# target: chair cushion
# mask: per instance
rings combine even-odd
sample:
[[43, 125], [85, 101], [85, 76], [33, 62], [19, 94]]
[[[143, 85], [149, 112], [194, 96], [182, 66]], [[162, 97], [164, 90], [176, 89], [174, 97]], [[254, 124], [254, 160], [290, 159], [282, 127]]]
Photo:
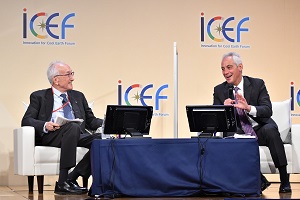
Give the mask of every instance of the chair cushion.
[[272, 102], [272, 106], [273, 112], [272, 118], [276, 123], [278, 126], [278, 127], [282, 141], [289, 144], [291, 143], [291, 137], [290, 133], [291, 125], [291, 99], [287, 99], [287, 100], [279, 102]]
[[[261, 171], [263, 173], [278, 173], [278, 169], [275, 166], [273, 161], [269, 150], [268, 147], [264, 146], [259, 146], [260, 159]], [[288, 173], [293, 173], [293, 155], [293, 148], [291, 144], [284, 144], [285, 151], [288, 163], [287, 168]]]
[[[45, 164], [49, 164], [53, 163], [58, 164], [60, 159], [60, 148], [53, 147], [47, 146], [35, 146], [35, 164], [40, 164], [38, 163]], [[78, 163], [88, 151], [88, 149], [81, 147], [77, 147], [77, 150], [76, 163]]]

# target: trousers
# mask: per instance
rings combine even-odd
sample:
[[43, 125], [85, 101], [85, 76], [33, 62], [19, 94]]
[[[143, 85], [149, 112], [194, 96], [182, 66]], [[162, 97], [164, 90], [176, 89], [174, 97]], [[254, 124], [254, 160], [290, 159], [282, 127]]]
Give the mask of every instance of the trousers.
[[90, 152], [88, 151], [84, 156], [82, 160], [76, 165], [76, 151], [77, 151], [76, 147], [84, 147], [90, 149], [92, 143], [94, 139], [99, 139], [102, 137], [98, 135], [91, 135], [86, 133], [82, 133], [79, 125], [75, 123], [69, 123], [62, 126], [58, 130], [47, 133], [44, 134], [42, 138], [42, 145], [56, 147], [61, 148], [60, 163], [60, 169], [69, 169], [75, 166], [74, 170], [79, 173], [82, 177], [87, 178], [91, 175]]

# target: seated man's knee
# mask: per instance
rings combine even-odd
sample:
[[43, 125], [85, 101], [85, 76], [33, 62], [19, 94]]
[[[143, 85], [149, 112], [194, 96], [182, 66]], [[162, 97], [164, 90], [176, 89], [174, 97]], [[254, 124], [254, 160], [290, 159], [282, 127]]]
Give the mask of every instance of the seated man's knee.
[[60, 128], [63, 129], [64, 132], [68, 134], [78, 135], [78, 137], [81, 133], [81, 129], [79, 124], [75, 123], [68, 123], [64, 125]]
[[280, 134], [277, 127], [272, 124], [268, 124], [264, 125], [261, 129], [260, 132], [265, 139], [269, 140], [276, 139], [280, 138]]

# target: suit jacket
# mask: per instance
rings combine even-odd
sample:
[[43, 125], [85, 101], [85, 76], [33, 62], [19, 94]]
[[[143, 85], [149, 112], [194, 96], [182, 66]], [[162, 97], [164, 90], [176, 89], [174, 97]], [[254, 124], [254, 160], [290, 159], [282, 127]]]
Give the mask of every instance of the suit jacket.
[[[259, 125], [263, 125], [269, 123], [275, 124], [276, 128], [277, 127], [276, 123], [271, 119], [272, 113], [272, 106], [269, 95], [264, 82], [262, 79], [254, 78], [246, 76], [243, 76], [244, 80], [244, 87], [243, 85], [244, 96], [247, 101], [248, 104], [256, 107], [257, 111], [257, 113], [256, 117], [249, 115], [252, 119], [256, 121]], [[214, 87], [213, 102], [214, 105], [223, 105], [225, 100], [225, 99], [229, 98], [229, 96], [228, 91], [230, 86], [226, 81]]]
[[[35, 128], [35, 132], [36, 144], [39, 144], [43, 135], [44, 135], [43, 128], [45, 123], [51, 120], [53, 108], [54, 100], [52, 90], [52, 88], [47, 88], [49, 89], [40, 90], [33, 92], [30, 96], [30, 103], [28, 108], [23, 117], [22, 121], [21, 126], [32, 126]], [[84, 134], [86, 128], [91, 130], [95, 130], [102, 125], [103, 120], [95, 117], [92, 111], [89, 107], [86, 99], [83, 93], [75, 90], [69, 90], [68, 93], [69, 98], [75, 117], [75, 118], [79, 118], [84, 120], [81, 126], [81, 130]]]

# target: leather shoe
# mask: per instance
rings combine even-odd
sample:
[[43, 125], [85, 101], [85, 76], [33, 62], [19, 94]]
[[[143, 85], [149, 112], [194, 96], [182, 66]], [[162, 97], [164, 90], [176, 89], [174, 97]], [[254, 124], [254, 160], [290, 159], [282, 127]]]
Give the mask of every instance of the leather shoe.
[[281, 184], [279, 189], [279, 193], [291, 193], [292, 192], [291, 187], [289, 182], [287, 185], [283, 185]]
[[262, 176], [261, 181], [261, 192], [268, 188], [271, 184], [264, 176]]
[[81, 190], [82, 192], [87, 193], [88, 191], [89, 190], [85, 187], [80, 187], [76, 180], [71, 180], [69, 178], [66, 182], [72, 187], [73, 187], [73, 189], [77, 190]]
[[75, 188], [67, 183], [67, 181], [66, 181], [61, 184], [60, 185], [57, 181], [56, 183], [54, 192], [55, 194], [66, 195], [80, 195], [85, 193], [80, 190]]

